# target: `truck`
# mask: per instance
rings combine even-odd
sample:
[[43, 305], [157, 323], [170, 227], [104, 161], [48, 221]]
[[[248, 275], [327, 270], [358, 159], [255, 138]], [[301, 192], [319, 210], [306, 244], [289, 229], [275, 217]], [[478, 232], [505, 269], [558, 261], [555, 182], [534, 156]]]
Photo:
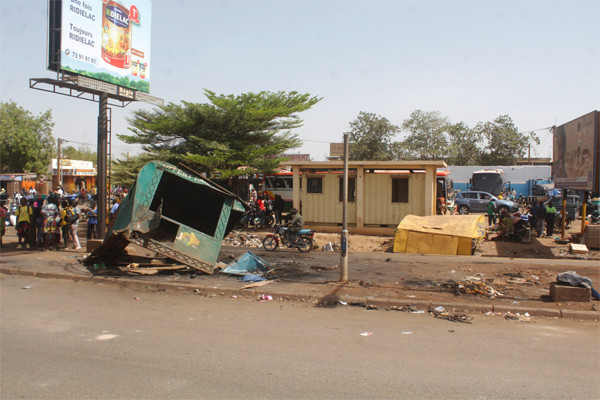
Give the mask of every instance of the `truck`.
[[473, 172], [469, 181], [470, 185], [469, 190], [476, 191], [483, 191], [498, 197], [501, 193], [511, 192], [515, 192], [515, 200], [522, 198], [526, 199], [528, 203], [533, 203], [538, 200], [547, 200], [549, 191], [554, 187], [552, 180], [538, 179], [528, 179], [520, 182], [507, 180], [503, 169], [496, 168], [492, 169], [482, 169]]

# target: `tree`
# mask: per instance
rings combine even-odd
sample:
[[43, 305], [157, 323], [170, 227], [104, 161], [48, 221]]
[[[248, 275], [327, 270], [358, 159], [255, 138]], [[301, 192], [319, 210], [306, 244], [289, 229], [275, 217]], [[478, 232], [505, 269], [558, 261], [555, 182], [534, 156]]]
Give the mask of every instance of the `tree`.
[[51, 160], [54, 141], [52, 134], [53, 123], [50, 110], [35, 116], [29, 111], [24, 109], [13, 102], [0, 102], [0, 158], [1, 162], [0, 171], [5, 172], [28, 172], [40, 174], [47, 173]]
[[478, 144], [482, 142], [481, 134], [477, 131], [468, 127], [467, 125], [462, 122], [459, 123], [448, 125], [447, 130], [449, 137], [449, 143], [447, 163], [451, 165], [479, 165], [480, 157], [482, 151]]
[[91, 150], [86, 146], [80, 146], [78, 149], [72, 146], [68, 146], [61, 150], [62, 155], [61, 157], [66, 159], [88, 161], [92, 161], [95, 165], [97, 162], [97, 153]]
[[399, 128], [391, 123], [385, 118], [373, 113], [368, 113], [361, 111], [356, 120], [350, 122], [350, 131], [348, 133], [349, 142], [351, 143], [349, 158], [353, 160], [391, 160], [393, 156], [391, 149], [392, 139], [398, 133]]
[[245, 93], [237, 96], [231, 95], [218, 95], [211, 91], [204, 90], [209, 103], [200, 104], [183, 101], [181, 105], [170, 103], [153, 111], [135, 110], [133, 117], [128, 120], [133, 135], [117, 135], [121, 140], [127, 143], [142, 144], [143, 149], [152, 157], [175, 164], [182, 162], [201, 172], [216, 173], [221, 178], [257, 172], [269, 172], [275, 170], [284, 159], [278, 156], [287, 150], [300, 146], [302, 142], [291, 130], [301, 126], [303, 121], [298, 117], [297, 113], [308, 110], [322, 99], [295, 92], [275, 92]]
[[131, 187], [136, 180], [139, 172], [144, 165], [151, 161], [157, 159], [148, 153], [133, 156], [125, 155], [123, 159], [112, 160], [111, 177], [111, 185], [120, 185], [127, 188]]
[[446, 137], [446, 132], [448, 125], [448, 121], [447, 117], [442, 117], [438, 111], [426, 112], [420, 110], [416, 110], [411, 113], [410, 118], [405, 120], [402, 125], [402, 129], [410, 132], [409, 136], [403, 141], [402, 146], [411, 158], [426, 160], [427, 159], [439, 160], [444, 158], [448, 153], [448, 145]]
[[[492, 122], [478, 123], [474, 129], [480, 135], [486, 140], [486, 145], [481, 157], [481, 163], [484, 165], [515, 165], [517, 160], [524, 156], [528, 147], [529, 142], [529, 138], [519, 133], [511, 118], [507, 115], [501, 115]], [[530, 137], [535, 139], [535, 135], [531, 132]]]

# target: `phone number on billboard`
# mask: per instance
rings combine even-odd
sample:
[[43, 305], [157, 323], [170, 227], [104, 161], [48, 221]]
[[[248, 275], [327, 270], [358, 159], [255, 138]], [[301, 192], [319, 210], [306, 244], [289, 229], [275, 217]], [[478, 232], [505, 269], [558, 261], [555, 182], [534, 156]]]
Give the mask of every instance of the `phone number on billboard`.
[[88, 63], [96, 65], [98, 61], [97, 58], [88, 56], [88, 55], [83, 54], [79, 53], [73, 51], [72, 53], [71, 51], [71, 57], [75, 59], [84, 61]]

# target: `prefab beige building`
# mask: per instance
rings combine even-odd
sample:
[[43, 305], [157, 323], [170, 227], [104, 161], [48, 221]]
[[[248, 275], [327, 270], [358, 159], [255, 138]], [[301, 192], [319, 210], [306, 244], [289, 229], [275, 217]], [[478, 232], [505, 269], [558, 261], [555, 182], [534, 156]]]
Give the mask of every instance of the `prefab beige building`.
[[[348, 202], [347, 213], [348, 229], [351, 233], [368, 234], [392, 234], [404, 216], [411, 214], [421, 216], [436, 215], [436, 169], [448, 166], [442, 161], [348, 161]], [[293, 169], [293, 205], [300, 210], [307, 227], [323, 232], [339, 232], [343, 221], [343, 161], [328, 161], [326, 162], [289, 162], [285, 164]]]

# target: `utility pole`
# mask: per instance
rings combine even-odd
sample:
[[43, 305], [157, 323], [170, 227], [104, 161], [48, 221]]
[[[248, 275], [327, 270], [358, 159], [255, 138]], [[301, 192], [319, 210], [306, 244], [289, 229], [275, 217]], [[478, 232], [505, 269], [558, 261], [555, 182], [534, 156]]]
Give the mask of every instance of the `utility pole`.
[[344, 132], [344, 156], [343, 179], [343, 220], [341, 238], [340, 274], [339, 282], [348, 282], [348, 267], [347, 248], [348, 244], [347, 237], [348, 237], [347, 220], [348, 187], [348, 134]]
[[62, 160], [61, 151], [61, 147], [62, 143], [64, 143], [68, 141], [63, 139], [59, 138], [57, 140], [57, 150], [58, 154], [57, 159], [57, 165], [58, 183], [61, 187], [61, 189], [63, 184], [62, 177], [62, 168], [61, 163], [62, 165], [61, 158]]

